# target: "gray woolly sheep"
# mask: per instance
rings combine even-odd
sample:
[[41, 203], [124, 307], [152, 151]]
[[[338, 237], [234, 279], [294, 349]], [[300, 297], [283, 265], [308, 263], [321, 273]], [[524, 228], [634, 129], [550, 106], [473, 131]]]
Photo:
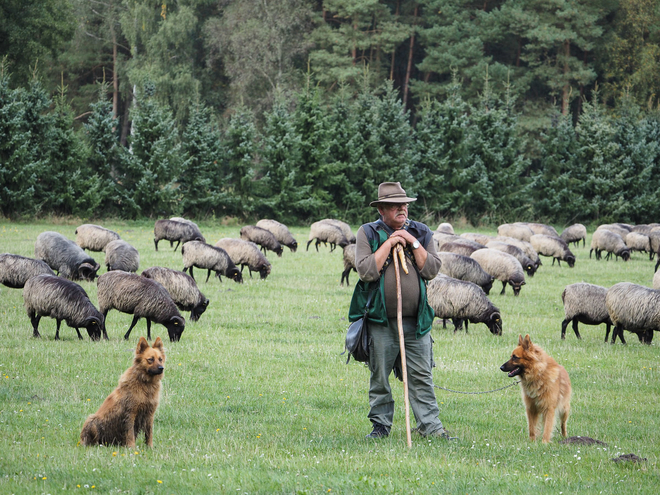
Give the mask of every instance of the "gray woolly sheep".
[[577, 247], [581, 239], [583, 243], [583, 248], [586, 244], [587, 228], [582, 224], [578, 224], [574, 224], [564, 229], [560, 236], [560, 238], [568, 244], [574, 243]]
[[310, 228], [309, 239], [306, 248], [307, 251], [313, 240], [316, 240], [315, 246], [318, 253], [318, 247], [321, 242], [325, 245], [326, 243], [330, 243], [330, 253], [334, 250], [336, 246], [343, 248], [349, 244], [349, 242], [345, 235], [339, 227], [330, 224], [326, 222], [319, 221], [313, 223]]
[[289, 248], [292, 252], [296, 252], [297, 248], [297, 242], [289, 230], [286, 225], [271, 219], [262, 219], [257, 222], [256, 226], [262, 228], [271, 232], [280, 243], [281, 244]]
[[515, 257], [521, 264], [521, 265], [528, 276], [533, 277], [537, 269], [537, 265], [517, 246], [499, 241], [491, 241], [486, 246], [487, 248], [494, 249], [507, 253]]
[[165, 267], [155, 266], [143, 271], [141, 275], [154, 280], [159, 283], [165, 288], [176, 305], [182, 311], [191, 311], [190, 317], [191, 321], [196, 322], [208, 307], [209, 301], [199, 289], [194, 279], [185, 273]]
[[201, 232], [197, 224], [196, 223], [182, 217], [171, 217], [170, 220], [188, 224], [192, 226], [196, 229]]
[[173, 250], [176, 251], [180, 244], [195, 240], [205, 242], [205, 239], [199, 230], [192, 222], [182, 222], [164, 219], [155, 221], [154, 232], [154, 238], [155, 250], [158, 251], [158, 244], [160, 240], [168, 240], [171, 248], [174, 242], [177, 243]]
[[80, 280], [93, 281], [97, 275], [97, 272], [100, 266], [93, 258], [89, 256], [74, 242], [68, 239], [64, 236], [56, 232], [47, 231], [40, 234], [37, 238], [35, 245], [35, 257], [44, 261], [57, 273], [64, 278], [71, 280]]
[[479, 249], [470, 256], [477, 261], [485, 271], [496, 279], [501, 281], [503, 286], [500, 295], [504, 295], [507, 282], [511, 285], [515, 296], [519, 295], [522, 286], [526, 284], [522, 266], [518, 260], [512, 255], [492, 249]]
[[427, 284], [427, 295], [429, 304], [434, 311], [436, 317], [447, 319], [451, 318], [455, 324], [454, 332], [461, 328], [464, 320], [467, 334], [468, 328], [468, 321], [472, 323], [485, 323], [493, 335], [502, 335], [502, 323], [500, 311], [491, 302], [479, 286], [471, 282], [456, 279], [440, 274]]
[[542, 265], [540, 258], [537, 253], [529, 242], [519, 240], [515, 238], [503, 236], [498, 236], [494, 238], [497, 241], [503, 242], [520, 248], [524, 253], [527, 256], [532, 260], [537, 268]]
[[435, 244], [436, 250], [443, 244], [447, 242], [458, 242], [462, 240], [468, 240], [466, 238], [452, 234], [445, 233], [436, 231], [432, 234]]
[[194, 280], [193, 267], [195, 267], [208, 270], [206, 282], [208, 282], [212, 271], [216, 271], [216, 276], [221, 281], [221, 274], [238, 283], [242, 283], [243, 279], [241, 273], [224, 249], [210, 245], [200, 241], [190, 241], [183, 245], [182, 250], [184, 266], [183, 271], [184, 273], [190, 270], [190, 275]]
[[[115, 309], [121, 312], [134, 315], [132, 322], [124, 337], [127, 341], [132, 330], [141, 318], [146, 318], [148, 339], [151, 340], [151, 321], [161, 324], [167, 328], [170, 341], [179, 341], [185, 328], [185, 322], [167, 290], [159, 283], [149, 278], [140, 276], [136, 274], [119, 271], [111, 271], [100, 276], [97, 280], [99, 309], [105, 319], [110, 309]], [[109, 339], [104, 328], [103, 333], [105, 339]]]
[[444, 222], [439, 225], [436, 230], [438, 232], [450, 234], [455, 234], [453, 227], [450, 223]]
[[576, 259], [574, 255], [570, 250], [567, 243], [558, 237], [541, 234], [535, 234], [530, 239], [533, 248], [540, 255], [551, 257], [553, 258], [553, 266], [556, 259], [560, 267], [562, 260], [568, 263], [569, 267], [573, 268], [575, 264]]
[[356, 242], [356, 236], [354, 235], [350, 225], [342, 221], [335, 219], [323, 219], [319, 222], [325, 223], [339, 227], [342, 232], [350, 244]]
[[0, 283], [10, 288], [23, 288], [26, 282], [32, 277], [42, 274], [56, 275], [49, 266], [43, 261], [8, 253], [0, 254]]
[[121, 240], [115, 240], [107, 244], [105, 250], [105, 263], [108, 271], [117, 270], [136, 273], [139, 267], [139, 254], [138, 250], [125, 241]]
[[471, 233], [462, 233], [460, 237], [476, 242], [485, 246], [489, 241], [495, 240], [495, 236], [485, 235], [487, 234]]
[[660, 291], [655, 290], [628, 282], [622, 282], [614, 285], [606, 293], [606, 304], [610, 318], [614, 327], [612, 343], [615, 343], [617, 334], [625, 345], [623, 334], [624, 329], [637, 334], [640, 341], [647, 344], [652, 342], [654, 330], [660, 331]]
[[602, 250], [607, 252], [606, 260], [610, 258], [611, 254], [615, 254], [617, 261], [619, 256], [623, 258], [624, 261], [628, 261], [630, 257], [630, 250], [626, 245], [624, 239], [618, 234], [605, 229], [597, 229], [592, 236], [591, 247], [589, 257], [591, 258], [592, 252], [595, 252], [596, 259], [600, 261]]
[[638, 232], [629, 232], [624, 242], [631, 252], [636, 251], [644, 253], [652, 253], [651, 245], [649, 236]]
[[59, 333], [62, 319], [66, 322], [68, 326], [75, 329], [79, 339], [83, 339], [78, 328], [86, 328], [90, 338], [94, 340], [100, 340], [101, 332], [105, 333], [105, 316], [95, 308], [84, 289], [76, 283], [51, 274], [41, 274], [31, 278], [25, 283], [23, 295], [26, 310], [32, 324], [34, 337], [40, 337], [38, 328], [41, 317], [46, 316], [54, 318], [58, 324], [55, 339], [59, 341]]
[[550, 236], [559, 237], [559, 235], [555, 228], [549, 225], [544, 224], [540, 223], [526, 222], [517, 222], [513, 225], [523, 225], [528, 227], [535, 234], [541, 234]]
[[351, 270], [355, 271], [357, 272], [355, 256], [356, 256], [356, 244], [350, 244], [343, 248], [343, 258], [344, 270], [341, 277], [340, 285], [342, 285], [345, 278], [348, 287], [349, 283], [349, 277]]
[[531, 237], [534, 233], [529, 227], [525, 225], [515, 224], [503, 224], [498, 227], [497, 231], [499, 236], [512, 237], [529, 243]]
[[561, 339], [564, 340], [568, 324], [572, 321], [572, 327], [577, 338], [581, 339], [578, 329], [578, 322], [589, 325], [599, 325], [605, 322], [606, 326], [605, 342], [607, 342], [612, 323], [606, 305], [606, 298], [607, 288], [587, 283], [574, 283], [576, 284], [567, 285], [561, 295], [564, 307], [565, 314], [565, 318], [562, 322]]
[[439, 252], [450, 252], [460, 254], [465, 256], [469, 256], [475, 251], [481, 249], [485, 249], [485, 246], [477, 247], [474, 245], [473, 241], [469, 241], [461, 238], [461, 241], [451, 242], [446, 242], [439, 246], [437, 250]]
[[113, 231], [97, 225], [89, 224], [83, 224], [77, 228], [75, 232], [77, 245], [83, 249], [87, 249], [91, 251], [101, 252], [109, 242], [120, 239], [119, 234]]
[[603, 224], [598, 226], [596, 230], [608, 230], [617, 234], [625, 241], [627, 235], [631, 232], [628, 229], [617, 224]]
[[265, 256], [267, 250], [275, 252], [278, 257], [282, 257], [283, 249], [280, 243], [277, 239], [274, 234], [263, 228], [251, 225], [242, 227], [240, 231], [240, 236], [243, 240], [255, 243], [255, 244], [259, 245]]
[[478, 262], [470, 257], [455, 253], [445, 252], [437, 252], [438, 256], [441, 261], [440, 273], [459, 280], [468, 281], [476, 284], [488, 295], [493, 285], [494, 277], [484, 271], [481, 267]]
[[236, 266], [241, 266], [241, 274], [245, 266], [249, 268], [250, 277], [252, 277], [252, 272], [259, 272], [261, 279], [266, 279], [271, 271], [271, 264], [263, 254], [255, 243], [240, 239], [224, 238], [218, 241], [214, 246], [224, 249]]

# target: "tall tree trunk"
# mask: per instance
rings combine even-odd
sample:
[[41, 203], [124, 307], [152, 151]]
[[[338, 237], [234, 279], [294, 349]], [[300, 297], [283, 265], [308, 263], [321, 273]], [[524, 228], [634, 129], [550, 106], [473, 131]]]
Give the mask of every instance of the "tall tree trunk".
[[[396, 47], [394, 47], [392, 51], [391, 62], [390, 76], [389, 79], [393, 81], [395, 63], [395, 59]], [[396, 7], [395, 15], [398, 19], [399, 14], [400, 4], [400, 0], [397, 0]]]
[[403, 104], [404, 108], [406, 108], [408, 92], [409, 90], [409, 83], [411, 74], [412, 66], [413, 53], [415, 38], [415, 29], [418, 13], [418, 6], [416, 3], [413, 18], [413, 23], [412, 27], [413, 29], [410, 40], [409, 54], [404, 85], [403, 100]]
[[116, 35], [114, 27], [111, 30], [112, 41], [113, 45], [113, 53], [112, 57], [113, 71], [113, 102], [112, 106], [113, 118], [117, 119], [118, 113], [118, 108], [119, 94], [118, 85], [119, 87], [118, 78], [118, 51]]
[[564, 54], [565, 58], [564, 65], [564, 71], [565, 83], [563, 88], [562, 101], [562, 115], [568, 115], [568, 104], [570, 85], [568, 81], [569, 64], [570, 48], [570, 44], [569, 40], [564, 40]]

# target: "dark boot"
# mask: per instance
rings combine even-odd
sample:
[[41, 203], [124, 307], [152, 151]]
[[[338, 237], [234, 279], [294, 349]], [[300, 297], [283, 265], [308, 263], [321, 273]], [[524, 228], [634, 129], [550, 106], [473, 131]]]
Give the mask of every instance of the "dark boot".
[[388, 437], [390, 432], [390, 427], [384, 425], [373, 421], [373, 429], [371, 433], [366, 436], [366, 438], [373, 439], [378, 439]]

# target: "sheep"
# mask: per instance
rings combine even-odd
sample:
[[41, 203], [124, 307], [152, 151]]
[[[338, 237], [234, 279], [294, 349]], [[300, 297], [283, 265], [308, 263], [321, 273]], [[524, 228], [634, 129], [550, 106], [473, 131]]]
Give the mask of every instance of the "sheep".
[[647, 234], [657, 227], [657, 224], [639, 224], [627, 229], [631, 232], [635, 232], [640, 233]]
[[464, 255], [469, 256], [475, 251], [481, 249], [485, 249], [485, 246], [480, 245], [472, 241], [465, 239], [461, 239], [460, 241], [452, 242], [446, 242], [438, 247], [438, 252], [451, 252]]
[[56, 232], [47, 231], [40, 234], [37, 238], [35, 245], [35, 257], [46, 262], [54, 271], [63, 277], [70, 280], [80, 280], [93, 281], [97, 275], [97, 272], [100, 266], [93, 258], [89, 256], [74, 242], [68, 239], [63, 235]]
[[654, 275], [652, 285], [653, 289], [658, 290], [660, 290], [660, 272], [656, 271]]
[[626, 237], [624, 242], [631, 252], [636, 251], [644, 253], [652, 253], [650, 240], [649, 236], [638, 232], [630, 232]]
[[622, 343], [626, 343], [622, 333], [624, 329], [637, 334], [639, 339], [642, 343], [651, 344], [653, 337], [653, 330], [660, 331], [660, 291], [627, 282], [622, 282], [614, 285], [606, 293], [606, 304], [610, 318], [614, 327], [612, 343], [615, 343], [618, 334]]
[[234, 264], [241, 267], [241, 274], [245, 266], [249, 267], [250, 277], [252, 277], [252, 271], [260, 273], [261, 279], [266, 279], [271, 272], [271, 264], [263, 254], [255, 243], [240, 239], [224, 238], [218, 241], [214, 246], [224, 249], [230, 257]]
[[522, 286], [526, 284], [522, 266], [518, 260], [512, 255], [497, 250], [485, 248], [475, 251], [470, 257], [476, 260], [486, 272], [496, 279], [501, 281], [503, 286], [500, 295], [504, 295], [507, 283], [511, 284], [515, 296], [519, 295]]
[[55, 340], [59, 340], [59, 333], [62, 320], [65, 320], [68, 326], [75, 329], [79, 339], [83, 339], [78, 328], [85, 327], [91, 340], [100, 340], [101, 332], [105, 332], [105, 316], [94, 307], [84, 289], [76, 283], [57, 276], [53, 274], [39, 274], [26, 281], [24, 288], [23, 295], [26, 311], [33, 327], [33, 337], [41, 337], [38, 328], [41, 317], [48, 316], [56, 319], [57, 325]]
[[503, 224], [498, 227], [497, 231], [499, 236], [512, 237], [523, 241], [528, 242], [534, 233], [529, 227], [525, 225], [515, 224]]
[[583, 248], [586, 244], [587, 228], [582, 224], [577, 223], [570, 226], [564, 229], [560, 236], [560, 238], [568, 244], [574, 243], [578, 247], [581, 239], [583, 243]]
[[541, 234], [535, 234], [530, 239], [533, 248], [540, 255], [551, 257], [553, 258], [553, 266], [556, 259], [558, 266], [561, 266], [561, 260], [566, 261], [571, 268], [574, 267], [576, 259], [574, 255], [570, 250], [567, 243], [558, 237]]
[[568, 324], [572, 321], [572, 327], [577, 338], [581, 339], [578, 329], [578, 322], [589, 325], [599, 325], [605, 322], [606, 326], [605, 342], [607, 342], [612, 324], [606, 305], [606, 298], [607, 288], [587, 283], [575, 283], [566, 286], [561, 296], [564, 307], [565, 314], [565, 318], [562, 322], [561, 339], [564, 340]]
[[197, 224], [196, 223], [182, 217], [171, 217], [170, 220], [188, 224], [192, 226], [196, 229], [201, 232]]
[[625, 241], [626, 237], [631, 231], [617, 224], [602, 224], [597, 227], [596, 231], [597, 230], [608, 230], [617, 234]]
[[520, 248], [526, 256], [528, 256], [534, 263], [537, 269], [542, 265], [540, 258], [537, 253], [529, 242], [523, 241], [512, 237], [502, 236], [496, 236], [495, 240], [509, 244]]
[[459, 242], [462, 240], [467, 240], [467, 239], [457, 235], [453, 234], [449, 234], [441, 232], [432, 232], [432, 236], [435, 243], [436, 250], [443, 244], [447, 242]]
[[26, 282], [32, 277], [42, 274], [56, 275], [44, 261], [8, 253], [0, 254], [0, 283], [10, 288], [23, 288]]
[[[147, 337], [151, 341], [151, 322], [159, 323], [166, 327], [171, 342], [179, 341], [185, 328], [185, 322], [168, 291], [157, 281], [131, 273], [120, 271], [112, 271], [99, 276], [97, 283], [98, 289], [97, 296], [100, 310], [105, 320], [110, 309], [115, 309], [121, 312], [135, 315], [131, 324], [123, 339], [128, 340], [130, 334], [140, 318], [146, 318], [147, 324]], [[104, 327], [103, 336], [107, 341], [108, 337]]]
[[464, 233], [459, 236], [463, 238], [474, 241], [481, 244], [485, 246], [489, 241], [495, 240], [495, 236], [485, 235], [487, 234], [469, 233]]
[[605, 229], [597, 229], [592, 236], [591, 246], [589, 255], [590, 259], [592, 252], [595, 252], [596, 259], [600, 261], [602, 251], [606, 251], [608, 253], [606, 259], [610, 258], [611, 254], [615, 254], [617, 261], [619, 256], [623, 258], [624, 261], [628, 261], [630, 257], [630, 250], [626, 245], [623, 238], [618, 234]]
[[127, 242], [122, 240], [115, 240], [107, 244], [105, 248], [105, 263], [108, 271], [117, 270], [128, 272], [137, 272], [139, 265], [139, 254], [138, 250]]
[[310, 233], [306, 248], [307, 252], [312, 241], [316, 240], [315, 246], [318, 253], [318, 247], [321, 242], [330, 244], [330, 253], [334, 250], [336, 246], [342, 247], [342, 249], [350, 243], [340, 228], [325, 222], [319, 221], [313, 223], [310, 228]]
[[192, 222], [183, 222], [164, 219], [155, 221], [154, 232], [154, 238], [155, 250], [158, 251], [158, 245], [159, 241], [164, 239], [169, 241], [172, 248], [174, 242], [178, 242], [173, 250], [176, 252], [180, 244], [195, 240], [197, 241], [206, 242], [205, 239], [199, 230]]
[[[646, 235], [649, 237], [650, 245], [650, 259], [652, 260], [656, 253], [660, 253], [660, 228], [655, 228]], [[656, 271], [657, 269], [657, 263], [656, 265]], [[659, 259], [660, 261], [660, 256]]]
[[491, 302], [479, 286], [471, 282], [456, 279], [440, 274], [428, 283], [427, 288], [428, 303], [434, 311], [436, 317], [446, 319], [451, 318], [455, 325], [454, 333], [461, 328], [464, 320], [466, 332], [468, 331], [468, 322], [475, 323], [484, 323], [493, 335], [502, 335], [502, 323], [500, 311]]
[[526, 222], [517, 222], [513, 225], [522, 225], [526, 226], [535, 234], [541, 234], [555, 237], [559, 237], [557, 230], [552, 226], [540, 223]]
[[345, 278], [348, 287], [349, 283], [349, 277], [351, 270], [355, 271], [357, 272], [355, 256], [356, 256], [356, 244], [350, 244], [343, 248], [343, 258], [344, 270], [341, 277], [340, 285], [342, 285]]
[[209, 302], [208, 298], [199, 290], [195, 281], [186, 273], [168, 268], [158, 266], [154, 266], [142, 272], [141, 276], [154, 280], [159, 283], [165, 288], [176, 305], [182, 311], [191, 311], [190, 318], [192, 322], [196, 322], [207, 309]]
[[444, 222], [439, 225], [436, 230], [438, 232], [450, 234], [455, 234], [453, 227], [450, 223], [449, 223]]
[[486, 246], [487, 248], [494, 249], [513, 255], [521, 264], [526, 273], [531, 277], [533, 277], [537, 269], [537, 265], [517, 246], [499, 241], [490, 241]]
[[281, 244], [289, 248], [292, 252], [296, 252], [297, 248], [297, 242], [287, 227], [288, 226], [271, 219], [262, 219], [257, 222], [255, 226], [262, 228], [271, 232], [280, 243]]
[[241, 239], [252, 242], [259, 245], [265, 256], [268, 249], [276, 253], [278, 257], [282, 257], [283, 249], [280, 243], [277, 239], [274, 234], [263, 228], [251, 225], [241, 227], [240, 234]]
[[215, 271], [219, 280], [222, 281], [221, 274], [239, 283], [243, 282], [241, 271], [235, 265], [228, 254], [224, 249], [207, 244], [201, 241], [189, 241], [183, 245], [182, 252], [184, 265], [183, 272], [185, 273], [190, 269], [190, 275], [194, 280], [193, 267], [196, 267], [208, 270], [206, 282], [207, 284], [210, 277], [211, 271]]
[[321, 219], [320, 222], [332, 225], [338, 227], [346, 237], [346, 238], [350, 244], [356, 243], [356, 237], [353, 233], [350, 225], [342, 221], [334, 219]]
[[441, 261], [440, 273], [456, 279], [472, 282], [480, 286], [486, 295], [488, 295], [493, 285], [494, 277], [484, 271], [477, 261], [470, 257], [455, 253], [443, 252], [437, 252], [438, 256]]
[[100, 226], [91, 224], [82, 224], [75, 231], [77, 245], [83, 249], [87, 249], [91, 251], [101, 252], [109, 242], [121, 239], [118, 233]]

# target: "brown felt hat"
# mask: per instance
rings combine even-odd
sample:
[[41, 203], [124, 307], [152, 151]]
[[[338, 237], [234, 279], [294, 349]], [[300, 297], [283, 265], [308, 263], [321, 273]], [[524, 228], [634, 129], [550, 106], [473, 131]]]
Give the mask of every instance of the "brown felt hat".
[[401, 186], [400, 182], [382, 182], [378, 188], [378, 200], [370, 202], [370, 206], [377, 206], [378, 204], [389, 203], [409, 203], [417, 200], [414, 198], [407, 197], [405, 191]]

